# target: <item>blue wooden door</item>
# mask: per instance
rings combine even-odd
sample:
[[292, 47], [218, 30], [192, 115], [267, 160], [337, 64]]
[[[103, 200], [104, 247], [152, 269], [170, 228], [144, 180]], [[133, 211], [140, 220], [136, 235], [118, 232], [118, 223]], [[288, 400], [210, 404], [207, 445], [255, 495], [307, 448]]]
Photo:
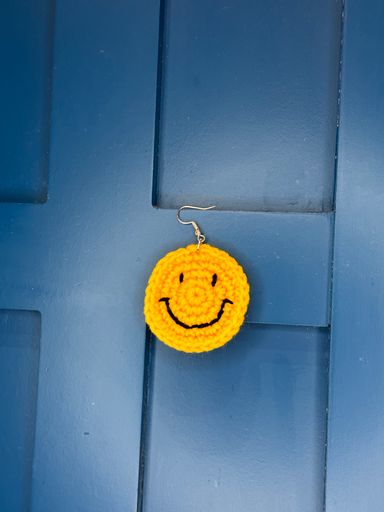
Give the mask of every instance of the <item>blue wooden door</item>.
[[[130, 1], [3, 1], [1, 40], [3, 68], [0, 169], [1, 286], [0, 291], [0, 511], [5, 512], [206, 512], [342, 512], [381, 511], [384, 501], [379, 470], [382, 463], [382, 331], [381, 310], [383, 229], [377, 219], [382, 209], [382, 68], [372, 55], [380, 51], [383, 8], [379, 1], [350, 0], [344, 8], [341, 1], [242, 2], [167, 0]], [[230, 252], [243, 264], [251, 284], [251, 301], [244, 328], [230, 344], [209, 354], [192, 355], [176, 352], [155, 339], [145, 326], [142, 309], [145, 286], [153, 265], [165, 252], [192, 242], [192, 231], [176, 223], [176, 209], [183, 204], [218, 205], [215, 211], [196, 214], [209, 242]]]

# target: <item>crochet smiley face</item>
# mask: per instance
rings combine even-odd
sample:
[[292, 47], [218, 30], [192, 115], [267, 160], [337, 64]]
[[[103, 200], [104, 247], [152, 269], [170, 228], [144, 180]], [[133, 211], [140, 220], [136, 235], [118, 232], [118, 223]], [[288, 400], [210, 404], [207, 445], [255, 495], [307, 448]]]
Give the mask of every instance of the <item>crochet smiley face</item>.
[[248, 280], [242, 268], [237, 261], [226, 252], [207, 244], [202, 244], [198, 250], [194, 244], [171, 252], [158, 261], [149, 279], [145, 295], [144, 310], [146, 322], [156, 337], [171, 347], [184, 352], [206, 352], [224, 345], [236, 335], [244, 321], [250, 298]]

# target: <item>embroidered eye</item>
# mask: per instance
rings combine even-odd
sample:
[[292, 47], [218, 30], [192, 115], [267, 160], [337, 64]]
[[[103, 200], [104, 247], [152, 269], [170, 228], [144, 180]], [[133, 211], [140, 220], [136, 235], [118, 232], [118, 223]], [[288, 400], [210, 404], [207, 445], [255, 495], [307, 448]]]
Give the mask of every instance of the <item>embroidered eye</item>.
[[182, 283], [184, 279], [184, 274], [182, 273], [180, 273], [179, 278], [180, 283]]
[[213, 274], [212, 279], [212, 283], [211, 281], [212, 287], [214, 287], [217, 281], [217, 274], [215, 274], [217, 273]]

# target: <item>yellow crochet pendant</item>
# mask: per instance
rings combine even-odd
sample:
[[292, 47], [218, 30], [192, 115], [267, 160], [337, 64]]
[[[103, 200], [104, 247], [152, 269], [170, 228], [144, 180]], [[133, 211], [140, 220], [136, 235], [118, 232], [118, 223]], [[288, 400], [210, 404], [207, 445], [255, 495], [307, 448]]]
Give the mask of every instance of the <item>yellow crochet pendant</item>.
[[193, 353], [210, 351], [224, 345], [236, 335], [244, 321], [250, 298], [248, 281], [243, 269], [237, 261], [225, 251], [204, 243], [205, 237], [201, 233], [196, 223], [192, 221], [181, 221], [179, 213], [182, 208], [209, 209], [197, 207], [182, 207], [178, 213], [178, 220], [184, 224], [193, 224], [198, 243], [170, 252], [160, 259], [153, 270], [146, 289], [144, 304], [145, 319], [151, 330], [161, 341], [177, 350]]

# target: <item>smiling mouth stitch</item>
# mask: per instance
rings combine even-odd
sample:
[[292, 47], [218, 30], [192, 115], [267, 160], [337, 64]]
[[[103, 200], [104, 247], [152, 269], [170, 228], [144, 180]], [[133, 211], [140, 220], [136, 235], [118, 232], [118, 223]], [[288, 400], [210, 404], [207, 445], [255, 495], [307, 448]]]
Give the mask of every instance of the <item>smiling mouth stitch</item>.
[[203, 328], [211, 326], [218, 322], [222, 316], [224, 312], [225, 303], [232, 304], [234, 303], [229, 299], [225, 298], [222, 302], [221, 306], [216, 318], [215, 318], [209, 322], [199, 324], [195, 324], [191, 325], [186, 324], [177, 318], [177, 317], [173, 312], [169, 304], [170, 298], [168, 297], [164, 297], [160, 299], [159, 298], [159, 302], [165, 302], [168, 314], [173, 320], [177, 324], [186, 329]]

